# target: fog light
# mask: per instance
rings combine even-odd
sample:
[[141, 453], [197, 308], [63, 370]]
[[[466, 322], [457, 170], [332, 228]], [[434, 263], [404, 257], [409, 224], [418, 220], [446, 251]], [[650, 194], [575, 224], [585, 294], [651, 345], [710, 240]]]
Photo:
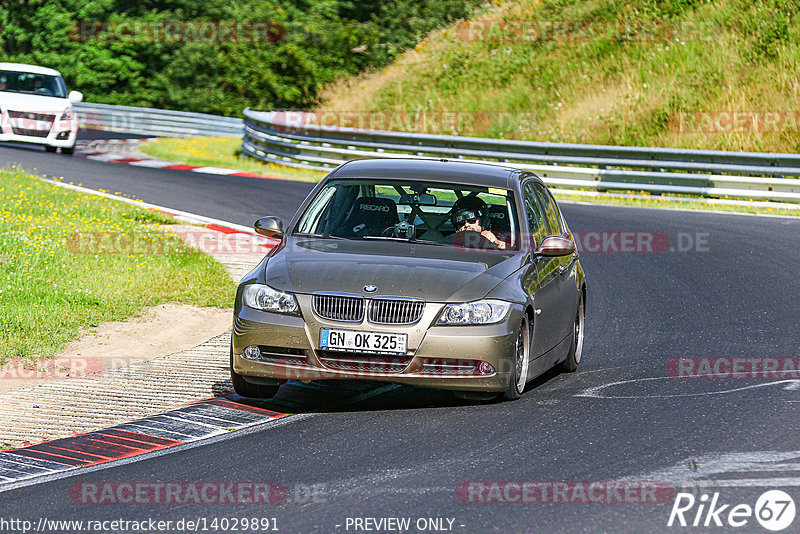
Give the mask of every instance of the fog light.
[[62, 140], [67, 139], [70, 135], [71, 131], [66, 131], [59, 133], [56, 137], [58, 140]]
[[495, 370], [491, 364], [485, 361], [481, 361], [477, 366], [477, 370], [478, 374], [485, 375], [493, 374]]
[[244, 359], [253, 360], [259, 360], [261, 353], [259, 346], [252, 345], [245, 348], [242, 355]]

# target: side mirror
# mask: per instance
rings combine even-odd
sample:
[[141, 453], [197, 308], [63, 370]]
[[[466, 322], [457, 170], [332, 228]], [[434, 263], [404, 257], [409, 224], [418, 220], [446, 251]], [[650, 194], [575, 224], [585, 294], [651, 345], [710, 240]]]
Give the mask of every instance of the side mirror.
[[575, 253], [577, 249], [575, 243], [569, 239], [561, 236], [552, 235], [545, 238], [536, 252], [540, 255], [552, 257], [557, 256], [563, 256]]
[[78, 103], [82, 101], [83, 99], [83, 95], [81, 92], [72, 90], [74, 91], [69, 92], [68, 96], [68, 100], [72, 103]]
[[272, 216], [269, 216], [258, 219], [254, 224], [254, 230], [259, 234], [268, 237], [280, 237], [283, 232], [283, 224], [280, 218]]

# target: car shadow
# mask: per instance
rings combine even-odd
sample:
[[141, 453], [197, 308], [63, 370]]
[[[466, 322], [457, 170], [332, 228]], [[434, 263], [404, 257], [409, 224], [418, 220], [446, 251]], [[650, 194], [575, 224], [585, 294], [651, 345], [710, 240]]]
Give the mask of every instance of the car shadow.
[[25, 151], [47, 153], [43, 145], [21, 143], [17, 142], [7, 141], [9, 142], [0, 142], [0, 147], [5, 148], [25, 150]]
[[[383, 382], [343, 380], [323, 380], [306, 383], [290, 380], [280, 388], [275, 396], [269, 399], [255, 399], [242, 397], [235, 394], [230, 381], [220, 381], [211, 386], [215, 396], [225, 397], [229, 401], [282, 413], [322, 412], [326, 413], [349, 412], [360, 412], [490, 406], [502, 404], [498, 399], [467, 399], [458, 397], [451, 392]], [[560, 375], [559, 371], [552, 369], [529, 382], [523, 397], [536, 394], [536, 389]]]

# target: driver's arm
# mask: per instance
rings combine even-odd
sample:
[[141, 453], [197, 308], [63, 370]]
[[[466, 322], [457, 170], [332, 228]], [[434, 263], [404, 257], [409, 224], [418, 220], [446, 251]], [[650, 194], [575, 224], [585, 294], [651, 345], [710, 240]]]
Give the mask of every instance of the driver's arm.
[[507, 245], [506, 243], [495, 236], [491, 231], [487, 230], [483, 230], [480, 234], [484, 237], [497, 247], [498, 249], [502, 250], [506, 249]]

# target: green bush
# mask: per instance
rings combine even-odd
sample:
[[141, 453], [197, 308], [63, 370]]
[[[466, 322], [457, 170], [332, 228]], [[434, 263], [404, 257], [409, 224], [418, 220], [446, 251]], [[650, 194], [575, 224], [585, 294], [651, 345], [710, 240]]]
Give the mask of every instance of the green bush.
[[[39, 64], [60, 69], [70, 87], [82, 91], [90, 102], [146, 106], [239, 116], [243, 108], [308, 108], [315, 102], [322, 87], [338, 79], [388, 64], [398, 53], [410, 47], [431, 30], [469, 15], [480, 0], [401, 0], [377, 5], [363, 0], [238, 0], [151, 0], [132, 2], [125, 0], [32, 0], [0, 4], [0, 50], [5, 61]], [[134, 42], [130, 39], [114, 42], [88, 31], [82, 40], [79, 23], [91, 21], [132, 22], [212, 21], [267, 22], [280, 31], [278, 42]]]

